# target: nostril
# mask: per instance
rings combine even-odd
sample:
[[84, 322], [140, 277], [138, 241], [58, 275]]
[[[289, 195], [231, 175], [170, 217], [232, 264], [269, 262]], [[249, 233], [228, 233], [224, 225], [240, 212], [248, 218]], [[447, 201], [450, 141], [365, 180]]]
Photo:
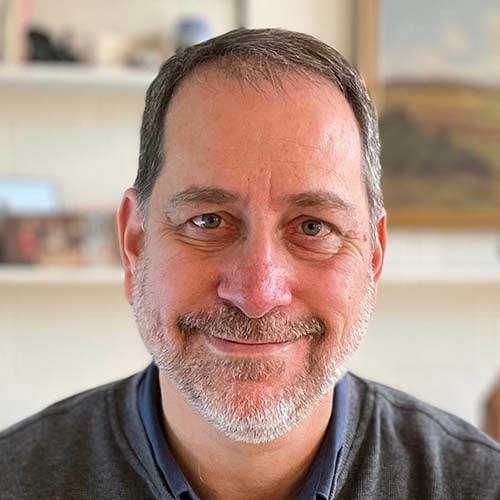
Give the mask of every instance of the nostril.
[[292, 295], [283, 276], [275, 273], [264, 276], [258, 273], [252, 274], [240, 275], [232, 275], [230, 280], [228, 276], [220, 281], [217, 292], [219, 297], [227, 304], [238, 308], [246, 315], [250, 317], [261, 317], [277, 307], [289, 305], [292, 300]]

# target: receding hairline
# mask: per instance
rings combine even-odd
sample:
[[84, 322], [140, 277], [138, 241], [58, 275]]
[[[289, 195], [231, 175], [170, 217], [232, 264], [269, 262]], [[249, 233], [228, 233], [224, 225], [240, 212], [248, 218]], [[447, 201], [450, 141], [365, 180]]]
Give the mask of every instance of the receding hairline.
[[[165, 110], [165, 118], [179, 93], [183, 91], [186, 87], [194, 84], [207, 85], [217, 84], [217, 79], [221, 76], [221, 85], [225, 82], [238, 83], [243, 91], [253, 90], [265, 97], [271, 95], [273, 90], [278, 95], [287, 96], [287, 88], [290, 83], [296, 83], [301, 85], [310, 84], [312, 88], [324, 85], [331, 87], [342, 97], [351, 110], [359, 131], [360, 126], [353, 107], [342, 90], [336, 83], [320, 72], [304, 67], [286, 67], [270, 65], [265, 71], [254, 72], [254, 67], [251, 60], [233, 61], [228, 57], [228, 64], [224, 64], [222, 60], [209, 61], [195, 67], [177, 83]], [[246, 66], [245, 70], [241, 69], [242, 64]]]
[[[293, 94], [295, 89], [303, 89], [308, 86], [313, 100], [316, 89], [321, 88], [327, 92], [331, 92], [331, 105], [336, 108], [341, 107], [347, 109], [359, 140], [360, 162], [360, 171], [363, 176], [363, 152], [364, 148], [361, 127], [354, 109], [348, 99], [334, 83], [321, 73], [291, 70], [287, 72], [278, 71], [272, 80], [263, 75], [258, 79], [248, 80], [242, 75], [229, 71], [225, 71], [225, 67], [220, 67], [210, 61], [194, 69], [180, 80], [170, 98], [164, 114], [162, 145], [162, 154], [163, 160], [161, 170], [168, 168], [167, 161], [167, 144], [172, 128], [176, 126], [175, 119], [172, 120], [171, 112], [178, 117], [178, 113], [184, 114], [189, 111], [183, 108], [185, 98], [192, 92], [197, 93], [200, 86], [209, 90], [208, 97], [212, 88], [223, 96], [229, 89], [226, 85], [237, 85], [242, 94], [255, 93], [262, 99], [291, 99], [290, 104], [295, 103]], [[235, 87], [230, 87], [231, 92]]]
[[[292, 94], [295, 88], [303, 89], [305, 85], [310, 85], [311, 92], [320, 87], [327, 92], [331, 92], [332, 97], [327, 97], [336, 108], [341, 107], [348, 110], [352, 121], [349, 119], [355, 129], [359, 142], [360, 163], [359, 168], [363, 177], [363, 140], [361, 132], [361, 127], [351, 104], [339, 88], [330, 80], [320, 73], [314, 74], [303, 72], [289, 72], [278, 75], [281, 83], [277, 86], [277, 79], [271, 81], [263, 78], [259, 81], [248, 82], [233, 74], [226, 72], [215, 65], [208, 63], [197, 68], [187, 75], [179, 82], [166, 107], [163, 128], [163, 139], [162, 150], [163, 160], [162, 169], [168, 168], [167, 161], [166, 141], [170, 135], [168, 129], [176, 125], [166, 117], [176, 108], [175, 113], [186, 113], [183, 107], [184, 92], [197, 92], [197, 87], [205, 85], [209, 88], [213, 86], [223, 95], [228, 89], [224, 87], [226, 83], [239, 85], [242, 93], [256, 92], [259, 97], [272, 99], [281, 98], [285, 99], [289, 97], [293, 100]], [[335, 100], [340, 99], [341, 103]]]

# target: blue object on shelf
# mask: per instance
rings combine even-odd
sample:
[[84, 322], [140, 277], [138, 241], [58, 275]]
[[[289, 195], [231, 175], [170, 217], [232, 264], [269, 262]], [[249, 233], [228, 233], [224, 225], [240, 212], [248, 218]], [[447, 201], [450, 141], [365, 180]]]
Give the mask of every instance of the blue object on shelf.
[[55, 184], [49, 180], [44, 179], [22, 178], [0, 178], [0, 213], [12, 215], [47, 215], [54, 214], [60, 211], [61, 207], [61, 203], [59, 193]]
[[204, 18], [198, 17], [186, 17], [179, 21], [176, 28], [176, 49], [178, 50], [205, 41], [211, 37], [211, 31], [209, 23]]

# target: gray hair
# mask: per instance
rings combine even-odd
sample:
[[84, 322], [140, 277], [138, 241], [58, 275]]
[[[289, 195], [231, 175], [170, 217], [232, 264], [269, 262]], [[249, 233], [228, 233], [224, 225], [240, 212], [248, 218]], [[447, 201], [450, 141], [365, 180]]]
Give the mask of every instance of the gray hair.
[[332, 82], [342, 93], [350, 105], [358, 122], [362, 143], [362, 175], [366, 190], [370, 213], [370, 224], [372, 240], [375, 236], [377, 223], [383, 213], [383, 197], [380, 185], [381, 172], [380, 159], [380, 147], [377, 116], [363, 81], [356, 70], [338, 51], [309, 35], [280, 29], [245, 29], [241, 28], [179, 51], [164, 63], [147, 91], [141, 127], [139, 166], [134, 186], [136, 190], [142, 215], [146, 213], [148, 201], [164, 163], [163, 141], [165, 117], [167, 109], [179, 84], [198, 69], [210, 66], [253, 86], [258, 86], [258, 82], [264, 80], [280, 86], [280, 80], [290, 74], [323, 77]]

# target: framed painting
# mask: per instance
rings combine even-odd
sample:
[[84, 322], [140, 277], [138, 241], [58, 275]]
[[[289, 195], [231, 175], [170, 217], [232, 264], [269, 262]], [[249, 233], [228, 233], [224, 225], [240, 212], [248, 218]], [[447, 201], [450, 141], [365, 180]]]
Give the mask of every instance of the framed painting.
[[358, 0], [356, 16], [355, 62], [366, 81], [378, 111], [382, 149], [383, 188], [390, 222], [405, 225], [451, 226], [476, 227], [481, 226], [500, 227], [500, 0], [451, 0], [408, 2], [397, 0]]

